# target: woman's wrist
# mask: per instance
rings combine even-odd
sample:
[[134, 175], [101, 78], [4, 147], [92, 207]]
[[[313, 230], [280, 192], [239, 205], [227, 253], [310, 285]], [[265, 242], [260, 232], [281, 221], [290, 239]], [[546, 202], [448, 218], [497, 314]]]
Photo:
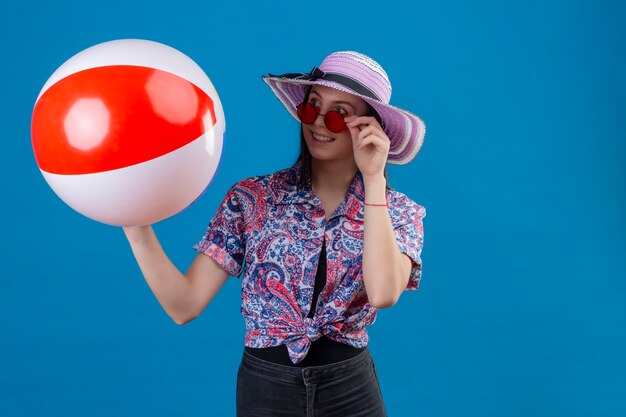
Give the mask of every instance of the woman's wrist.
[[367, 177], [363, 177], [364, 181], [365, 201], [369, 205], [379, 205], [386, 204], [386, 179], [382, 174], [380, 175]]
[[365, 185], [370, 184], [382, 183], [386, 185], [386, 181], [385, 177], [383, 173], [379, 173], [379, 174], [368, 175], [362, 174], [363, 180]]
[[122, 227], [125, 234], [130, 241], [135, 242], [145, 240], [148, 238], [151, 232], [151, 225], [146, 225], [142, 226], [124, 226]]

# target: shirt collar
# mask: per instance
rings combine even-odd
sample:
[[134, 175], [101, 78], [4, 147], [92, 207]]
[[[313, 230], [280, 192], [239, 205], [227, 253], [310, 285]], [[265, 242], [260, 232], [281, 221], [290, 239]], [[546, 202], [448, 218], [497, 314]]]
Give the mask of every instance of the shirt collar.
[[[275, 175], [273, 179], [272, 190], [274, 194], [274, 204], [303, 204], [308, 203], [314, 206], [321, 204], [318, 197], [313, 192], [310, 178], [305, 182], [301, 188], [298, 187], [301, 177], [301, 171], [302, 164], [300, 160], [290, 168], [281, 171]], [[362, 175], [358, 170], [348, 189], [346, 196], [333, 215], [333, 217], [344, 215], [352, 220], [363, 221], [364, 217], [364, 185]]]

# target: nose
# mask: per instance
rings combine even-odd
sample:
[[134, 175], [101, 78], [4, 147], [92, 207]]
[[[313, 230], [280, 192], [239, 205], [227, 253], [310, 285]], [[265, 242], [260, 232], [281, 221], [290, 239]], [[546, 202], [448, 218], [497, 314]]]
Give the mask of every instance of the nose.
[[325, 114], [323, 114], [320, 112], [321, 113], [317, 113], [315, 120], [313, 124], [317, 126], [325, 127], [325, 123], [324, 120]]

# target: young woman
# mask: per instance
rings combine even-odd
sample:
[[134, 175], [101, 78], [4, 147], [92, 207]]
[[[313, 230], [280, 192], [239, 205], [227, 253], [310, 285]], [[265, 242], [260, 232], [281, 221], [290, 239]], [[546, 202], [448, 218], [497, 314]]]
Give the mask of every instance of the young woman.
[[242, 312], [246, 325], [245, 346], [238, 372], [236, 396], [237, 416], [382, 416], [386, 413], [365, 327], [375, 321], [378, 309], [393, 306], [404, 290], [417, 290], [421, 276], [424, 207], [386, 185], [386, 163], [406, 164], [416, 156], [423, 142], [426, 126], [416, 115], [389, 105], [391, 86], [384, 70], [373, 59], [355, 52], [335, 52], [309, 73], [292, 73], [262, 77], [290, 113], [301, 122], [301, 154], [294, 166], [270, 174], [243, 179], [230, 188], [200, 241], [194, 247], [199, 253], [184, 276], [167, 258], [150, 226], [123, 228], [146, 280], [167, 313], [180, 325], [197, 318], [230, 276], [242, 277]]

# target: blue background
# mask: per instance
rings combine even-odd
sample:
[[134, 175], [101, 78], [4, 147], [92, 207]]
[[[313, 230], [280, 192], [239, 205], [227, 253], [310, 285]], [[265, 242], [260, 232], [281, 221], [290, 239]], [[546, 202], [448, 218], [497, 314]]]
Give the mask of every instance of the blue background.
[[38, 92], [55, 69], [77, 52], [108, 39], [141, 38], [163, 42], [189, 55], [208, 73], [220, 94], [227, 118], [227, 137], [220, 172], [207, 193], [189, 209], [154, 226], [170, 260], [185, 271], [196, 253], [190, 248], [199, 239], [228, 187], [246, 176], [273, 172], [294, 162], [298, 149], [297, 126], [260, 79], [261, 74], [308, 70], [332, 51], [353, 49], [369, 55], [385, 66], [393, 85], [392, 103], [422, 116], [429, 130], [421, 153], [410, 165], [390, 168], [390, 184], [427, 208], [421, 290], [404, 294], [395, 307], [381, 311], [369, 333], [389, 416], [626, 416], [626, 159], [626, 8], [623, 2], [573, 1], [303, 2], [113, 1], [3, 2], [0, 10], [3, 148], [0, 307], [0, 416], [234, 416], [236, 371], [242, 353], [244, 324], [240, 315], [239, 280], [232, 278], [198, 319], [180, 328], [166, 315], [144, 281], [121, 229], [93, 222], [71, 210], [48, 188], [35, 163], [30, 140], [30, 116]]

